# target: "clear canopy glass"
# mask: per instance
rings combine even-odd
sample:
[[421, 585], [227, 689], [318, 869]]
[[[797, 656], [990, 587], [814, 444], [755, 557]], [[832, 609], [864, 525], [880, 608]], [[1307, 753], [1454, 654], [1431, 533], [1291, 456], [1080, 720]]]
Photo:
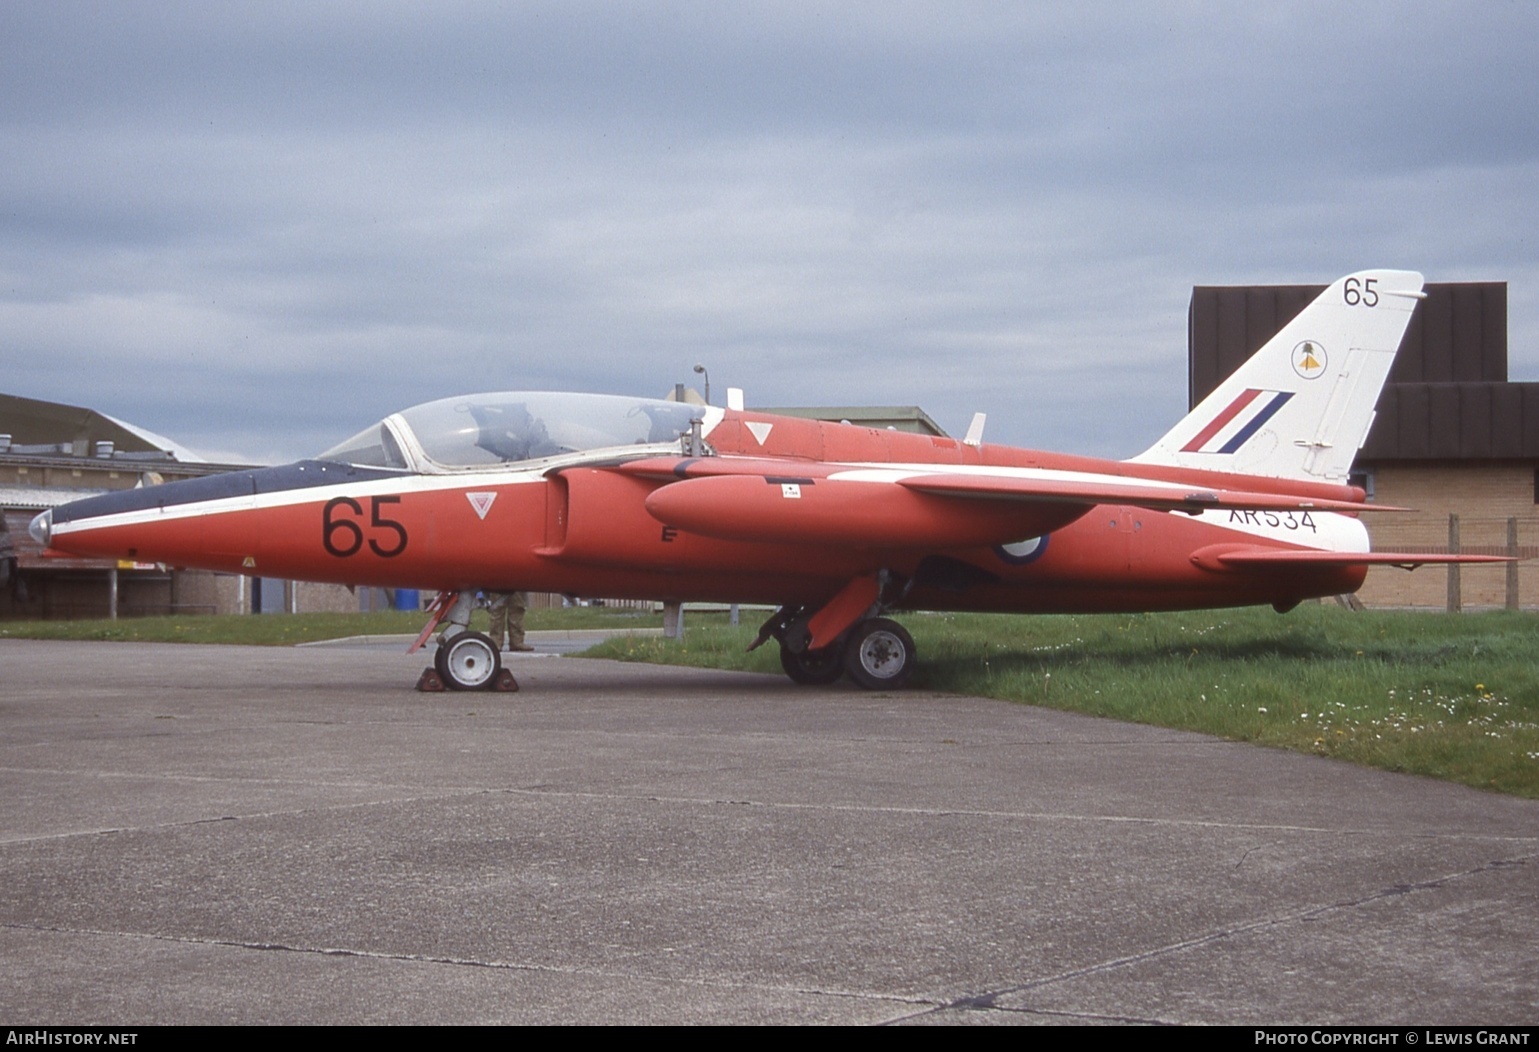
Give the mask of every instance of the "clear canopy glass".
[[320, 455], [320, 459], [360, 465], [430, 471], [480, 468], [538, 460], [575, 453], [676, 443], [699, 410], [683, 403], [607, 395], [542, 392], [496, 392], [455, 397], [425, 403], [397, 413]]

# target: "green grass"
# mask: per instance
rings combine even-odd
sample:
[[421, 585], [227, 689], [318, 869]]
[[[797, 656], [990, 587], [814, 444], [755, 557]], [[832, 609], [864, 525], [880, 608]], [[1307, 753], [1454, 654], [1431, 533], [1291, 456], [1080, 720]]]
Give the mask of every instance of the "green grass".
[[[915, 638], [922, 659], [915, 686], [1021, 702], [1255, 742], [1539, 798], [1539, 620], [1529, 614], [1354, 613], [1309, 603], [1284, 617], [1264, 609], [1173, 614], [1076, 616], [910, 615], [901, 618]], [[644, 638], [614, 639], [588, 652], [591, 656], [779, 672], [774, 643], [751, 655], [742, 652], [755, 632], [696, 616], [683, 643]]]
[[[425, 613], [380, 612], [367, 614], [289, 614], [209, 616], [205, 615], [169, 616], [82, 621], [28, 621], [0, 622], [0, 639], [11, 638], [260, 645], [288, 645], [359, 635], [417, 634], [426, 623]], [[661, 616], [600, 608], [532, 609], [526, 614], [525, 630], [661, 626]], [[488, 626], [488, 613], [478, 610], [472, 617], [471, 626], [484, 631]]]

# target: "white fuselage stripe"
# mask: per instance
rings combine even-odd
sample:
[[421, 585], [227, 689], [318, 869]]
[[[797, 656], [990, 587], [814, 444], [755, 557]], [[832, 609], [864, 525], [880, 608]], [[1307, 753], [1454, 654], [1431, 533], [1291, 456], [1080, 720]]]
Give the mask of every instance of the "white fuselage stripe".
[[364, 497], [385, 494], [425, 493], [461, 489], [480, 489], [545, 482], [544, 476], [536, 472], [510, 471], [470, 475], [404, 475], [230, 497], [101, 515], [54, 524], [53, 535], [61, 537], [74, 532], [215, 515], [228, 512], [268, 509], [323, 502], [339, 496]]

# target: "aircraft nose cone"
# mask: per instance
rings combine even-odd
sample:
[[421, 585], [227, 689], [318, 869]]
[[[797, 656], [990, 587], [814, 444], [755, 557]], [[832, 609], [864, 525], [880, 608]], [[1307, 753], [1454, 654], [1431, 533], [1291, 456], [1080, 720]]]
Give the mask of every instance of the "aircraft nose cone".
[[35, 517], [30, 524], [28, 531], [31, 537], [40, 545], [46, 548], [50, 544], [53, 513], [50, 509], [44, 511]]

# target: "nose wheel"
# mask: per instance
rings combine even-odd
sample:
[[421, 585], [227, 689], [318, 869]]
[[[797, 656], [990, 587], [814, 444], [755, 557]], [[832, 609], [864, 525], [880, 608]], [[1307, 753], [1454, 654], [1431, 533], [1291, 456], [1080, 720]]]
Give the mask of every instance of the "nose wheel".
[[496, 679], [501, 667], [500, 653], [490, 638], [479, 632], [465, 631], [455, 635], [440, 644], [434, 655], [434, 667], [445, 684], [452, 690], [466, 691], [488, 689]]

